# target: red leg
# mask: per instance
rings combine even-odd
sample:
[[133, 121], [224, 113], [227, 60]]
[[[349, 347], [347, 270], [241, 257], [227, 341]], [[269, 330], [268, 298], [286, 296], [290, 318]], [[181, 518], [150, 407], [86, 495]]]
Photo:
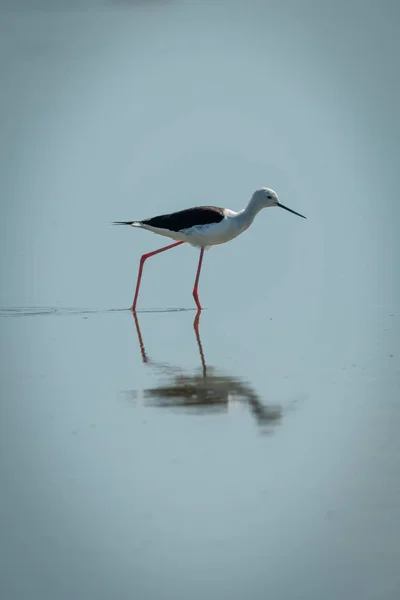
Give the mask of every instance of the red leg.
[[193, 290], [193, 296], [196, 304], [199, 311], [203, 309], [202, 308], [198, 297], [198, 283], [199, 281], [202, 264], [204, 251], [204, 248], [201, 248], [199, 261], [197, 271], [195, 282]]
[[136, 311], [136, 307], [138, 296], [142, 274], [144, 263], [148, 258], [184, 243], [183, 241], [179, 241], [169, 245], [161, 248], [155, 251], [142, 255], [140, 262], [135, 294], [133, 302], [131, 309], [134, 313]]

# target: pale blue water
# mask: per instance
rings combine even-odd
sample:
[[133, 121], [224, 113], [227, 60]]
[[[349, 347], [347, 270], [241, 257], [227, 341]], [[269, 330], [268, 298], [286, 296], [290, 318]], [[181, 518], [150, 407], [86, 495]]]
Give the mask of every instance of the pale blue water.
[[[399, 598], [400, 480], [398, 475], [400, 382], [397, 172], [399, 83], [394, 76], [399, 43], [396, 29], [397, 5], [354, 2], [322, 7], [311, 2], [266, 3], [98, 2], [4, 4], [0, 12], [1, 82], [0, 241], [1, 415], [0, 596], [6, 600], [100, 598], [162, 599], [167, 598], [392, 599]], [[142, 218], [203, 203], [241, 208], [261, 184], [275, 188], [283, 203], [307, 216], [307, 222], [278, 209], [264, 210], [243, 237], [205, 253], [199, 294], [204, 308], [196, 337], [192, 291], [199, 251], [183, 246], [149, 260], [145, 267], [136, 324], [130, 311], [140, 254], [161, 247], [166, 241], [147, 232], [111, 227], [111, 221]]]

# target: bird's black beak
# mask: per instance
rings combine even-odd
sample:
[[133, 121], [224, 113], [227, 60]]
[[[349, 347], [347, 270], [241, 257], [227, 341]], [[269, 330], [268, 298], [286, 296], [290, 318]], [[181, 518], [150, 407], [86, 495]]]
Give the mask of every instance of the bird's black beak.
[[276, 205], [298, 216], [306, 219], [307, 218], [303, 215], [291, 209], [280, 203], [279, 203]]

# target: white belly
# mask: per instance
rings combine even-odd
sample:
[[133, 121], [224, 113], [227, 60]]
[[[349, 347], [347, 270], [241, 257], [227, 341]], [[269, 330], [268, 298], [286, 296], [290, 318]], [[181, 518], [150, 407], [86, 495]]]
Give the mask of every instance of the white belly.
[[184, 230], [184, 232], [187, 237], [187, 242], [195, 246], [208, 246], [220, 244], [227, 242], [231, 240], [241, 233], [234, 219], [226, 217], [218, 223], [205, 225], [195, 226]]

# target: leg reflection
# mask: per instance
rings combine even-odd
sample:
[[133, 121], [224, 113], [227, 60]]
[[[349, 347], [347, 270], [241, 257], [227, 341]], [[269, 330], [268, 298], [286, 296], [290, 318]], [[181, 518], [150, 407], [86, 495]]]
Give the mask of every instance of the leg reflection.
[[[202, 311], [199, 309], [195, 317], [193, 325], [201, 361], [203, 374], [203, 377], [206, 377], [206, 373], [207, 369], [204, 354], [201, 340], [200, 336], [199, 327], [200, 316]], [[151, 360], [148, 356], [146, 352], [141, 331], [139, 322], [137, 312], [132, 312], [133, 317], [137, 334], [142, 360], [145, 363], [149, 363], [156, 364], [155, 361]], [[165, 367], [167, 365], [164, 363], [156, 363]]]
[[199, 325], [201, 313], [201, 310], [199, 309], [195, 317], [193, 325], [195, 333], [200, 356], [202, 365], [203, 375], [204, 379], [207, 375], [207, 371], [205, 359], [201, 340], [199, 330]]
[[136, 329], [139, 343], [140, 350], [143, 362], [148, 364], [149, 360], [147, 356], [145, 349], [141, 332], [137, 315], [136, 311], [132, 312], [134, 320]]

